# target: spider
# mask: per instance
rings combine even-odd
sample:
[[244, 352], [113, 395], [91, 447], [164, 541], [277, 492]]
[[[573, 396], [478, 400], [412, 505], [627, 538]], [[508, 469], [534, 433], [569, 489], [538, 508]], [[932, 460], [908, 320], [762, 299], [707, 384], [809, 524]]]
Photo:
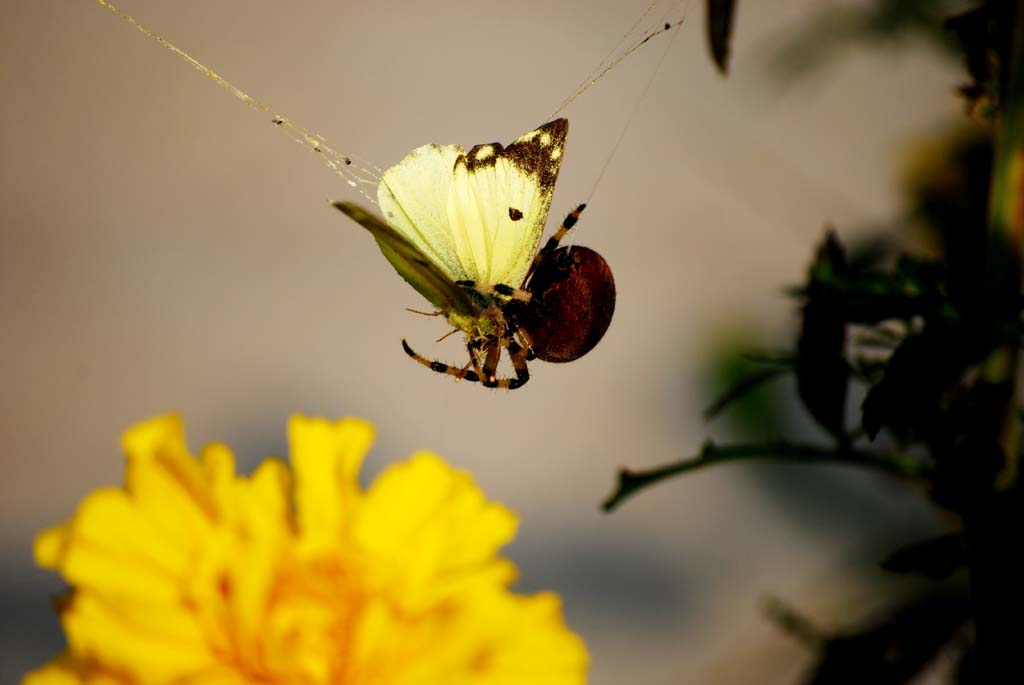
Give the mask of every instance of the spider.
[[[460, 367], [426, 358], [401, 341], [406, 354], [433, 371], [493, 387], [517, 389], [529, 380], [528, 362], [534, 358], [558, 363], [577, 359], [594, 347], [607, 330], [614, 310], [615, 287], [609, 266], [599, 254], [585, 247], [560, 247], [561, 240], [576, 224], [585, 204], [573, 210], [543, 247], [538, 251], [567, 137], [568, 120], [559, 118], [521, 136], [506, 147], [498, 143], [480, 144], [467, 151], [456, 145], [421, 145], [380, 176], [378, 200], [384, 219], [350, 202], [337, 202], [333, 205], [368, 230], [399, 275], [436, 307], [433, 316], [444, 316], [454, 329], [465, 333], [469, 362]], [[510, 358], [515, 377], [498, 377], [498, 366], [504, 350]]]
[[[526, 384], [530, 377], [527, 363], [535, 359], [557, 363], [572, 361], [586, 354], [600, 341], [610, 324], [615, 304], [615, 288], [613, 276], [607, 263], [597, 252], [585, 247], [559, 247], [559, 243], [575, 225], [586, 205], [582, 204], [569, 213], [557, 230], [535, 257], [521, 287], [517, 288], [506, 284], [487, 285], [468, 280], [454, 282], [482, 301], [478, 325], [467, 336], [466, 348], [471, 361], [461, 367], [429, 359], [415, 352], [403, 337], [402, 346], [407, 355], [433, 371], [494, 388], [517, 389]], [[515, 373], [514, 377], [497, 377], [497, 369], [503, 348], [507, 352]]]

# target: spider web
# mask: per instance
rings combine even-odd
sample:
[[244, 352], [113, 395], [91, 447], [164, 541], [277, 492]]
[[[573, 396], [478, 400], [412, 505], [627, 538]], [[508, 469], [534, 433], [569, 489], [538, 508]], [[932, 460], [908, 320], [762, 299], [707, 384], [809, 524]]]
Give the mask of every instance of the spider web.
[[96, 0], [99, 4], [109, 10], [120, 19], [153, 40], [191, 66], [253, 110], [269, 116], [271, 124], [294, 142], [317, 155], [329, 171], [343, 179], [347, 185], [353, 188], [368, 201], [376, 205], [375, 193], [367, 193], [367, 185], [376, 189], [382, 173], [379, 167], [352, 154], [339, 151], [330, 145], [324, 136], [305, 127], [266, 104], [256, 99], [192, 56], [106, 0]]
[[[683, 24], [689, 7], [689, 0], [678, 0], [655, 18], [654, 13], [659, 4], [658, 0], [654, 0], [644, 10], [627, 31], [588, 74], [570, 95], [566, 97], [547, 118], [552, 119], [593, 86], [620, 63], [657, 36], [678, 28]], [[678, 19], [669, 19], [685, 1], [686, 6]], [[660, 69], [660, 61], [655, 73]]]
[[[330, 172], [336, 175], [373, 205], [377, 205], [376, 190], [383, 171], [374, 164], [358, 156], [333, 147], [324, 136], [306, 127], [249, 94], [194, 57], [107, 0], [97, 0], [97, 3], [108, 10], [121, 20], [160, 45], [232, 95], [252, 110], [268, 116], [272, 125], [291, 140], [317, 156]], [[654, 38], [679, 27], [683, 23], [682, 19], [672, 20], [668, 19], [685, 0], [677, 0], [659, 15], [656, 11], [661, 3], [656, 0], [647, 5], [640, 15], [598, 64], [592, 69], [571, 94], [562, 101], [548, 119], [552, 119], [592, 87], [621, 62]], [[636, 112], [635, 105], [634, 110], [613, 147], [588, 197], [592, 196], [605, 170], [610, 163]], [[649, 89], [657, 68], [636, 104], [640, 101]]]

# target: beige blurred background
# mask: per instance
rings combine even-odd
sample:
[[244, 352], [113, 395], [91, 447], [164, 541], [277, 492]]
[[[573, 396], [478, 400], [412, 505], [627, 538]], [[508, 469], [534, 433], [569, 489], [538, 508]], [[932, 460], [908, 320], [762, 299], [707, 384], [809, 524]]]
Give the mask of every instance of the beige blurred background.
[[[652, 465], [690, 454], [713, 429], [700, 421], [702, 369], [731, 330], [755, 330], [783, 345], [794, 321], [781, 287], [799, 279], [821, 226], [832, 221], [845, 236], [901, 212], [897, 182], [906, 146], [959, 114], [956, 67], [917, 44], [898, 50], [852, 50], [817, 77], [784, 83], [764, 65], [821, 0], [740, 3], [731, 78], [720, 79], [708, 61], [701, 2], [690, 2], [685, 24], [580, 223], [578, 241], [603, 253], [615, 271], [619, 304], [610, 332], [592, 353], [571, 365], [531, 364], [531, 384], [511, 394], [451, 382], [415, 366], [400, 351], [402, 335], [423, 353], [460, 361], [458, 341], [431, 342], [446, 331], [440, 322], [403, 311], [426, 305], [391, 270], [366, 232], [328, 207], [328, 199], [359, 199], [310, 154], [276, 133], [269, 123], [90, 0], [6, 4], [0, 35], [0, 87], [5, 108], [0, 141], [0, 359], [3, 479], [0, 483], [0, 681], [7, 683], [60, 649], [61, 637], [47, 601], [61, 583], [31, 565], [33, 532], [67, 518], [88, 489], [121, 482], [120, 432], [134, 421], [173, 409], [185, 415], [193, 447], [218, 439], [233, 446], [247, 469], [264, 455], [285, 453], [285, 421], [290, 412], [368, 417], [379, 427], [372, 471], [425, 446], [473, 472], [488, 493], [522, 513], [520, 536], [508, 553], [523, 567], [523, 589], [552, 588], [565, 596], [567, 619], [587, 640], [593, 655], [592, 684], [792, 683], [809, 657], [764, 620], [758, 605], [768, 592], [784, 596], [823, 618], [870, 603], [871, 594], [845, 561], [883, 525], [895, 536], [929, 525], [926, 513], [900, 504], [872, 476], [819, 471], [791, 472], [807, 489], [839, 487], [844, 493], [821, 520], [782, 508], [746, 466], [726, 467], [663, 485], [607, 516], [597, 510], [619, 465]], [[337, 148], [387, 166], [421, 143], [506, 142], [541, 123], [632, 25], [648, 0], [568, 2], [293, 2], [123, 0], [119, 5], [259, 98], [327, 137]], [[625, 61], [565, 112], [573, 124], [551, 216], [560, 216], [588, 194], [667, 38], [663, 36]]]

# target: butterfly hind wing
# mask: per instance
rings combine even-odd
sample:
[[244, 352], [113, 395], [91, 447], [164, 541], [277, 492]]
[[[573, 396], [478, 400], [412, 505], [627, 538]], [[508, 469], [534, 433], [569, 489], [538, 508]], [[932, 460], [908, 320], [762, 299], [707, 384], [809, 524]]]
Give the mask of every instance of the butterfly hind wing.
[[414, 244], [380, 218], [355, 203], [337, 201], [332, 205], [368, 230], [373, 236], [385, 257], [404, 280], [441, 311], [466, 316], [472, 316], [479, 312], [466, 290], [458, 286], [444, 273]]

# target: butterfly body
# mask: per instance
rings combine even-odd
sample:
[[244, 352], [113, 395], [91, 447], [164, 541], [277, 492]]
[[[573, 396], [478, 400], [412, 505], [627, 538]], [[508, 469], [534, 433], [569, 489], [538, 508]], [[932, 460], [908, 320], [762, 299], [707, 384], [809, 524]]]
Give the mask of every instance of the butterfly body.
[[[470, 361], [461, 368], [423, 358], [402, 341], [407, 354], [432, 370], [492, 387], [519, 388], [529, 380], [526, 362], [533, 358], [565, 363], [583, 355], [597, 343], [609, 326], [615, 302], [614, 282], [606, 262], [595, 252], [584, 247], [558, 248], [559, 241], [576, 222], [585, 205], [573, 210], [542, 250], [538, 251], [564, 149], [569, 122], [560, 118], [522, 136], [507, 146], [496, 143], [477, 145], [467, 152], [456, 145], [427, 145], [419, 147], [382, 175], [377, 193], [384, 220], [353, 203], [337, 202], [333, 205], [372, 233], [386, 259], [413, 288], [430, 301], [453, 328], [464, 333]], [[498, 378], [497, 369], [503, 350], [511, 360], [516, 377]]]

